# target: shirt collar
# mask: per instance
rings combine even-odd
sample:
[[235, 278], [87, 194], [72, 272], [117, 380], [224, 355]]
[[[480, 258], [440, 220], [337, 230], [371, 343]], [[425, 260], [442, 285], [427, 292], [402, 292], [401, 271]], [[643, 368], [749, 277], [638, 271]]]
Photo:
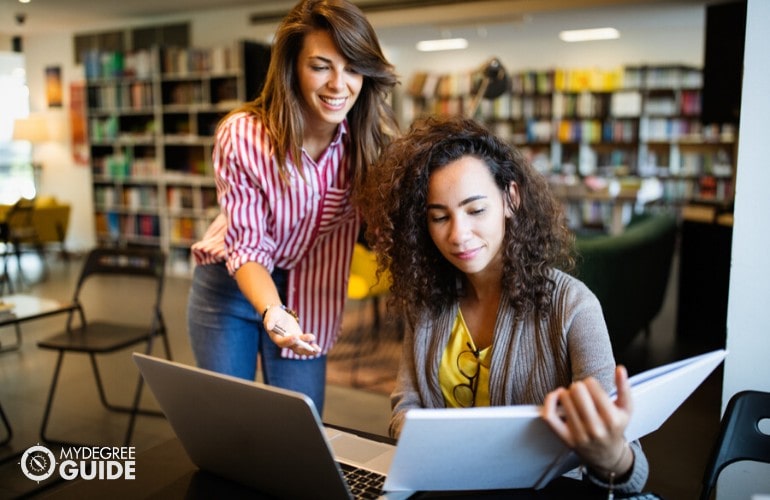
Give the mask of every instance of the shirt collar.
[[348, 125], [347, 118], [340, 123], [337, 129], [337, 131], [333, 139], [330, 144], [330, 146], [335, 146], [339, 145], [342, 141], [344, 137], [348, 135]]

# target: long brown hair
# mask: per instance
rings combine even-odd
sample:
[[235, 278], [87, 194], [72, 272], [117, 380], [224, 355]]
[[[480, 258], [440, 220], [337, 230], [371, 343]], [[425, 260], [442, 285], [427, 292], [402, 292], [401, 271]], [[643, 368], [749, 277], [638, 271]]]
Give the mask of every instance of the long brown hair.
[[259, 97], [233, 112], [247, 111], [258, 115], [264, 122], [277, 158], [282, 178], [287, 178], [287, 156], [291, 157], [301, 172], [301, 153], [304, 126], [303, 99], [299, 90], [296, 64], [305, 36], [312, 31], [323, 30], [330, 34], [340, 52], [349, 62], [352, 69], [363, 76], [362, 90], [347, 117], [349, 124], [349, 158], [354, 188], [356, 192], [364, 180], [369, 167], [376, 161], [381, 151], [398, 131], [394, 112], [387, 102], [388, 95], [397, 83], [394, 67], [385, 58], [374, 30], [360, 9], [347, 0], [302, 0], [286, 16], [277, 29], [271, 51], [271, 58], [264, 87]]

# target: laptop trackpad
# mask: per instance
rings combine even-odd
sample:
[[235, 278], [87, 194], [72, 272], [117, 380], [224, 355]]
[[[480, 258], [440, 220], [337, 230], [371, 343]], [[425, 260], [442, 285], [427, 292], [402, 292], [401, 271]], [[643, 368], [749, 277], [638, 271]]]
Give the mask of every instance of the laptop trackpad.
[[333, 450], [336, 459], [353, 465], [362, 466], [368, 469], [385, 474], [391, 462], [395, 450], [395, 446], [385, 443], [381, 443], [344, 432], [329, 432], [327, 427], [327, 437]]

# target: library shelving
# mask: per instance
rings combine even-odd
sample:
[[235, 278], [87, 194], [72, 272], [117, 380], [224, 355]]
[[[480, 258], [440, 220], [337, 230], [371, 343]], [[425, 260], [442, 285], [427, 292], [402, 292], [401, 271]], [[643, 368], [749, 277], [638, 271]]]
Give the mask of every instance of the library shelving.
[[[559, 183], [580, 183], [584, 180], [598, 178], [604, 181], [592, 183], [606, 190], [615, 181], [621, 181], [623, 185], [654, 184], [658, 192], [657, 202], [675, 208], [692, 201], [711, 200], [722, 203], [732, 201], [736, 155], [736, 132], [733, 126], [721, 124], [702, 125], [700, 121], [702, 74], [699, 68], [682, 65], [642, 65], [607, 69], [554, 69], [513, 72], [510, 76], [510, 90], [495, 100], [483, 100], [474, 117], [487, 123], [496, 134], [514, 144], [527, 156], [536, 168]], [[463, 114], [472, 95], [476, 76], [468, 72], [445, 75], [415, 73], [409, 84], [402, 114], [406, 122], [427, 114]], [[595, 208], [617, 202], [611, 195], [603, 202], [585, 197], [590, 207], [580, 207], [583, 213], [598, 212], [597, 218], [606, 220], [611, 207]]]
[[255, 97], [263, 81], [269, 61], [269, 47], [255, 42], [240, 41], [227, 46], [204, 49], [165, 47], [125, 54], [94, 51], [85, 58], [89, 141], [97, 240], [100, 245], [132, 245], [157, 246], [167, 252], [170, 272], [179, 275], [190, 274], [190, 245], [201, 236], [218, 211], [212, 161], [215, 127], [221, 118], [240, 103]]

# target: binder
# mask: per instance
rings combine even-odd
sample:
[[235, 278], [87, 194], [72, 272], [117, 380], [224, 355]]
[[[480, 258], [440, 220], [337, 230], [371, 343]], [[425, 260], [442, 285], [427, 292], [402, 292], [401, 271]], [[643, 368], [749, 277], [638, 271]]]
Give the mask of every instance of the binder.
[[[577, 455], [564, 445], [540, 416], [540, 407], [536, 405], [510, 406], [457, 409], [413, 409], [408, 412], [385, 486], [386, 491], [436, 491], [529, 488], [542, 488], [555, 478], [575, 468], [580, 463]], [[625, 435], [627, 440], [633, 441], [657, 430], [725, 358], [727, 350], [717, 350], [649, 370], [630, 377], [634, 410]]]

